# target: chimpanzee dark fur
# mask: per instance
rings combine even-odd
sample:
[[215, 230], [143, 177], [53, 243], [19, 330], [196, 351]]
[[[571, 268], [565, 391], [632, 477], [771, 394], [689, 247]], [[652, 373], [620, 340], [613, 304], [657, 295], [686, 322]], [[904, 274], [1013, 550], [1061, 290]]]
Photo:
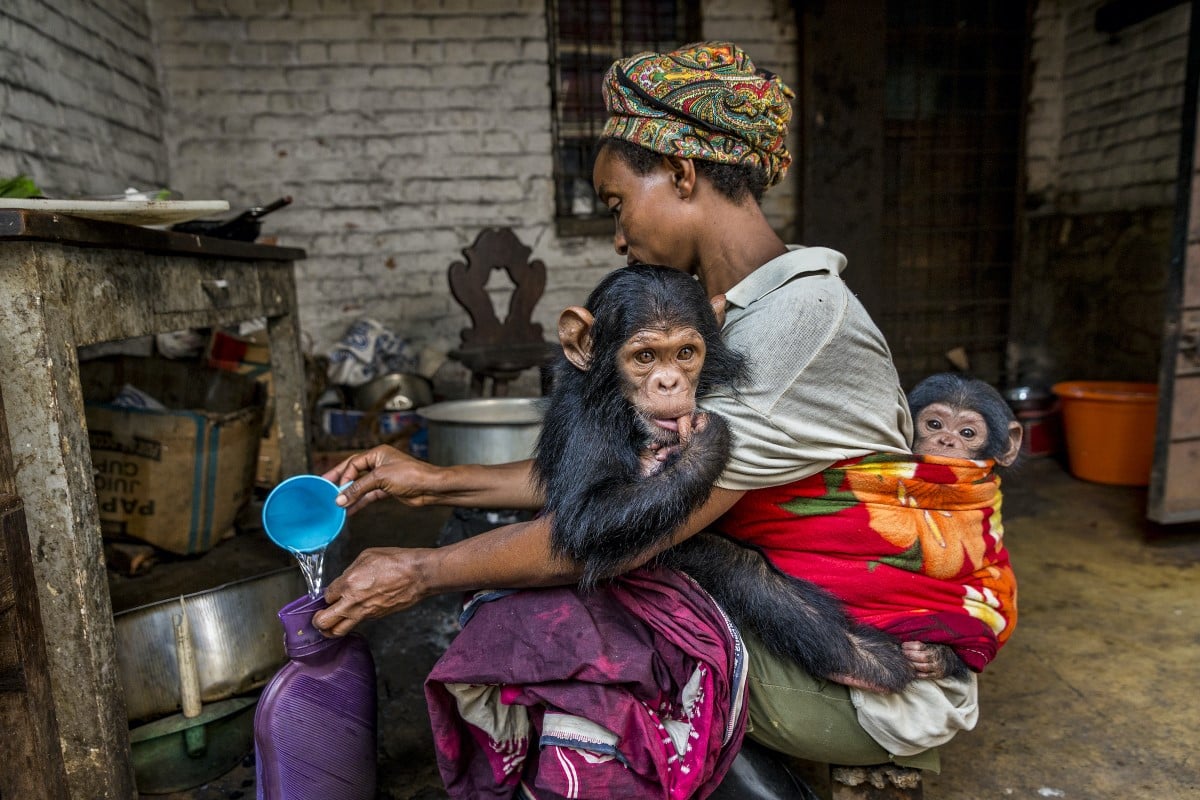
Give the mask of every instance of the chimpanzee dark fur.
[[[617, 353], [635, 330], [656, 323], [694, 327], [704, 339], [706, 352], [697, 395], [740, 384], [747, 376], [743, 360], [721, 340], [719, 324], [700, 285], [686, 274], [664, 267], [637, 265], [617, 270], [604, 278], [589, 297], [585, 307], [593, 315], [591, 368], [582, 371], [560, 354], [535, 455], [535, 473], [546, 495], [546, 510], [553, 514], [552, 547], [584, 564], [581, 586], [588, 588], [644, 560], [644, 552], [662, 544], [707, 499], [729, 456], [730, 436], [723, 419], [708, 413], [707, 423], [657, 472], [645, 478], [639, 459], [648, 437], [635, 409], [623, 395]], [[685, 571], [716, 599], [739, 626], [754, 632], [774, 655], [793, 659], [815, 676], [850, 676], [898, 692], [915, 676], [894, 637], [850, 620], [839, 600], [814, 584], [790, 577], [775, 568], [759, 551], [713, 533], [701, 533], [662, 553], [658, 562]]]
[[[581, 371], [561, 354], [554, 367], [553, 385], [535, 455], [536, 472], [546, 493], [546, 509], [554, 515], [553, 546], [584, 562], [583, 586], [622, 572], [628, 561], [669, 535], [694, 510], [705, 502], [729, 455], [729, 433], [724, 423], [710, 416], [708, 425], [694, 436], [690, 445], [655, 474], [643, 479], [639, 459], [647, 435], [637, 412], [621, 393], [623, 377], [618, 368], [618, 352], [632, 331], [652, 319], [673, 325], [694, 327], [704, 340], [707, 353], [698, 391], [739, 383], [745, 376], [745, 366], [722, 341], [717, 321], [699, 284], [683, 273], [663, 267], [636, 266], [619, 270], [606, 277], [591, 294], [585, 307], [594, 315], [590, 369]], [[696, 308], [708, 311], [701, 317]]]

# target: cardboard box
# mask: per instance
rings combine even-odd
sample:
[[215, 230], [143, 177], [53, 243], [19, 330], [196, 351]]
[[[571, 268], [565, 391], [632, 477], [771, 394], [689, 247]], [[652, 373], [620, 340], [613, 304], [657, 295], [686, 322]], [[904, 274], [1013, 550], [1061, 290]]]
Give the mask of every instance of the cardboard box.
[[[200, 554], [234, 533], [234, 520], [252, 495], [259, 441], [262, 434], [264, 401], [262, 384], [250, 377], [195, 364], [146, 357], [83, 362], [81, 370], [102, 532], [109, 537], [131, 536], [176, 554]], [[168, 411], [122, 408], [108, 402], [127, 383], [167, 405]]]
[[279, 443], [280, 437], [279, 425], [274, 416], [274, 399], [269, 346], [265, 330], [246, 337], [240, 337], [217, 329], [212, 335], [205, 357], [206, 364], [214, 368], [221, 369], [252, 377], [264, 385], [266, 393], [266, 405], [264, 416], [263, 436], [259, 444], [254, 482], [256, 487], [269, 490], [282, 480]]

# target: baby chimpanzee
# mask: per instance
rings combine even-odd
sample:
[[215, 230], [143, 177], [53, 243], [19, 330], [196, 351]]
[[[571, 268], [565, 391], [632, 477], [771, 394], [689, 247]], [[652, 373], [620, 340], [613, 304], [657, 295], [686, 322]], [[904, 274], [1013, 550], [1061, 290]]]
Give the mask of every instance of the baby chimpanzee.
[[553, 514], [552, 546], [583, 564], [582, 586], [590, 587], [658, 554], [659, 562], [685, 571], [711, 594], [739, 625], [755, 632], [772, 653], [795, 660], [814, 676], [853, 679], [886, 691], [899, 691], [916, 675], [894, 637], [850, 619], [840, 601], [820, 587], [780, 572], [758, 551], [713, 533], [700, 533], [671, 548], [671, 536], [706, 499], [728, 460], [730, 437], [723, 419], [697, 411], [695, 398], [717, 388], [734, 387], [745, 378], [746, 367], [722, 340], [716, 316], [700, 285], [687, 274], [665, 267], [637, 265], [616, 270], [603, 279], [582, 307], [566, 308], [558, 321], [563, 354], [558, 360], [535, 458], [536, 475], [546, 495], [546, 510]]
[[[989, 383], [956, 373], [938, 373], [923, 379], [908, 393], [908, 402], [914, 422], [914, 439], [913, 452], [917, 454], [979, 460], [992, 458], [999, 466], [1010, 467], [1018, 461], [1023, 436], [1023, 428], [1002, 396]], [[905, 641], [903, 647], [923, 677], [964, 676], [968, 669], [948, 646]]]

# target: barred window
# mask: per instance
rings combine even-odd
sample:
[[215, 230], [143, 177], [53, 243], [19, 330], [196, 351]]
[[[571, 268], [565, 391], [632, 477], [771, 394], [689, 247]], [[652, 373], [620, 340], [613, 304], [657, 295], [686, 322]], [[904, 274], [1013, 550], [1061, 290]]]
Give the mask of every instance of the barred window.
[[614, 60], [647, 50], [665, 51], [699, 38], [699, 4], [672, 0], [550, 0], [550, 45], [553, 85], [556, 217], [561, 235], [610, 234], [612, 228], [606, 211], [595, 198], [590, 175], [595, 147], [606, 118], [601, 92], [603, 75]]

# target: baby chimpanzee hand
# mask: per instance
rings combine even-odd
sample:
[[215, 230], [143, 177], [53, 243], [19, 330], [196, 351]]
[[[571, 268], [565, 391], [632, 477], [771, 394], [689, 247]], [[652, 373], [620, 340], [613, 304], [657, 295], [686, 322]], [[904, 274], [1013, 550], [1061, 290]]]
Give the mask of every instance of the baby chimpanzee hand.
[[676, 420], [678, 437], [678, 441], [672, 444], [664, 444], [660, 442], [652, 442], [640, 453], [641, 475], [645, 477], [655, 474], [665, 467], [669, 461], [681, 455], [690, 444], [694, 436], [703, 432], [708, 427], [708, 415], [704, 412], [696, 412]]
[[919, 678], [935, 680], [945, 677], [966, 677], [968, 669], [950, 646], [914, 641], [902, 642], [902, 650], [916, 672]]

